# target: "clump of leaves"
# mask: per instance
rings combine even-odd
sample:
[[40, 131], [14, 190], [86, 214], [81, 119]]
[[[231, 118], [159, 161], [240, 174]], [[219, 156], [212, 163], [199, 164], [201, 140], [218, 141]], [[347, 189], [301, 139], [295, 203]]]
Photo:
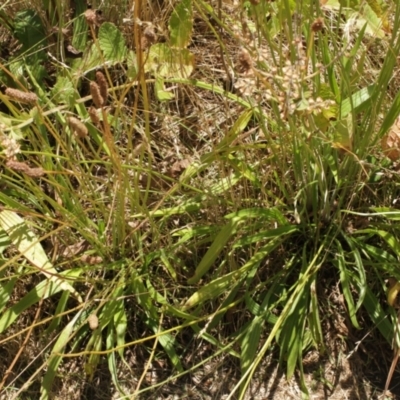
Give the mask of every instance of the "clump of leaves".
[[[277, 343], [280, 361], [290, 379], [299, 368], [303, 395], [308, 393], [301, 360], [308, 349], [326, 350], [321, 312], [326, 300], [323, 286], [327, 278], [338, 279], [350, 321], [356, 329], [360, 328], [359, 312], [363, 306], [386, 340], [390, 342], [394, 332], [377, 297], [384, 287], [383, 276], [400, 277], [395, 266], [398, 248], [397, 212], [391, 205], [395, 183], [376, 183], [375, 178], [390, 166], [376, 144], [388, 133], [400, 111], [398, 98], [387, 108], [387, 90], [400, 49], [400, 39], [394, 35], [380, 74], [366, 87], [354, 65], [360, 54], [364, 57], [363, 41], [368, 32], [365, 25], [353, 39], [343, 38], [344, 49], [351, 43], [351, 50], [343, 53], [342, 46], [332, 46], [328, 36], [340, 28], [340, 18], [333, 30], [323, 24], [323, 15], [314, 15], [310, 7], [284, 2], [245, 4], [251, 28], [258, 33], [241, 42], [238, 77], [249, 84], [246, 92], [230, 93], [213, 82], [191, 79], [195, 58], [189, 47], [193, 34], [194, 6], [231, 34], [222, 17], [230, 18], [208, 5], [183, 0], [176, 4], [168, 23], [169, 39], [159, 44], [152, 28], [144, 27], [138, 49], [128, 50], [122, 31], [112, 22], [98, 23], [95, 12], [81, 13], [75, 22], [72, 43], [83, 53], [67, 67], [59, 62], [55, 85], [48, 91], [39, 70], [47, 56], [45, 49], [47, 37], [40, 18], [33, 11], [19, 13], [13, 28], [23, 47], [18, 57], [36, 57], [23, 64], [23, 73], [13, 73], [14, 58], [7, 72], [33, 91], [18, 93], [9, 88], [2, 97], [10, 115], [0, 114], [1, 129], [10, 137], [1, 138], [5, 190], [0, 195], [5, 210], [0, 211], [1, 264], [0, 271], [0, 333], [6, 333], [15, 326], [20, 336], [22, 315], [47, 299], [54, 301], [51, 318], [34, 321], [53, 339], [37, 371], [44, 370], [40, 398], [49, 399], [61, 363], [72, 357], [81, 357], [86, 378], [92, 379], [104, 358], [115, 387], [124, 396], [128, 395], [120, 380], [119, 365], [129, 365], [125, 348], [143, 345], [149, 357], [133, 396], [152, 389], [142, 385], [149, 365], [161, 348], [173, 372], [161, 385], [192, 371], [181, 360], [185, 345], [175, 333], [188, 330], [212, 346], [212, 358], [224, 353], [240, 361], [241, 377], [228, 397], [243, 398], [261, 360]], [[206, 96], [219, 96], [232, 121], [214, 124], [215, 139], [201, 138], [208, 143], [196, 162], [185, 164], [184, 172], [172, 176], [152, 169], [159, 156], [149, 119], [165, 109], [151, 106], [175, 104], [173, 94], [165, 88], [167, 83], [193, 88]], [[12, 294], [27, 276], [36, 276], [34, 287], [11, 304]], [[291, 27], [295, 11], [310, 23]], [[155, 81], [156, 98], [149, 102], [146, 85]], [[126, 107], [125, 97], [134, 86], [134, 106]], [[144, 74], [139, 78], [138, 52], [144, 53]], [[112, 77], [116, 70], [127, 81], [117, 87]], [[46, 239], [50, 239], [54, 254], [51, 261], [45, 251]], [[21, 393], [36, 377], [35, 373], [18, 386]], [[235, 329], [225, 328], [233, 313], [237, 318]], [[257, 51], [259, 44], [266, 45], [269, 58]], [[36, 33], [28, 38], [26, 27], [32, 22]], [[270, 31], [261, 25], [268, 10]], [[40, 165], [40, 174], [32, 174], [32, 161]], [[21, 151], [11, 140], [27, 141]], [[142, 337], [131, 337], [137, 323]], [[392, 31], [396, 32], [400, 22], [397, 12]], [[87, 97], [80, 94], [85, 84], [91, 90]], [[142, 140], [133, 150], [136, 138], [134, 131]], [[20, 102], [29, 92], [32, 101]], [[77, 32], [85, 32], [85, 44]]]

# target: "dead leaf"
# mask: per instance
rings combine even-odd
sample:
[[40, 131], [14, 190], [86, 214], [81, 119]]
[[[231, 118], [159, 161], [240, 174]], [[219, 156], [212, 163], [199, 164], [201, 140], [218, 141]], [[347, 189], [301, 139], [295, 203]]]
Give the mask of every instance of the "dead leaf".
[[391, 160], [394, 161], [398, 160], [400, 157], [400, 116], [395, 122], [387, 135], [382, 138], [381, 145], [385, 155]]
[[88, 246], [86, 240], [81, 240], [71, 245], [66, 247], [62, 253], [62, 256], [66, 258], [71, 258], [75, 256], [85, 250]]
[[83, 52], [81, 51], [76, 50], [71, 44], [67, 44], [65, 48], [65, 53], [66, 57], [75, 59], [76, 58], [80, 58], [83, 56]]
[[174, 163], [171, 167], [169, 171], [171, 176], [175, 178], [181, 174], [190, 164], [190, 160], [189, 159], [185, 159], [183, 160], [179, 160]]

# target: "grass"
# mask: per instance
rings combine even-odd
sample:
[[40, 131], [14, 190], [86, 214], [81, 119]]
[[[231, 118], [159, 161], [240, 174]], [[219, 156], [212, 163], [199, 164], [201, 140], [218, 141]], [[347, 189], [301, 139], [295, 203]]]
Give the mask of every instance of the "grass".
[[[306, 398], [322, 389], [333, 399], [341, 379], [325, 376], [323, 364], [328, 356], [339, 372], [340, 351], [350, 358], [362, 348], [371, 360], [385, 353], [391, 362], [390, 345], [397, 346], [397, 294], [399, 241], [398, 212], [399, 105], [398, 73], [400, 6], [393, 2], [324, 2], [258, 1], [231, 5], [184, 0], [162, 6], [139, 2], [104, 2], [101, 14], [78, 0], [70, 13], [65, 2], [7, 2], [0, 7], [0, 23], [4, 46], [0, 50], [0, 125], [1, 135], [0, 288], [0, 393], [5, 399], [92, 398], [209, 398], [242, 399], [263, 394], [254, 390], [270, 367], [278, 366], [289, 382], [297, 382], [297, 395]], [[364, 397], [382, 393], [389, 366], [365, 362], [364, 369], [379, 367], [383, 380]], [[265, 396], [288, 396], [267, 383]], [[318, 364], [311, 368], [307, 359], [315, 355]]]

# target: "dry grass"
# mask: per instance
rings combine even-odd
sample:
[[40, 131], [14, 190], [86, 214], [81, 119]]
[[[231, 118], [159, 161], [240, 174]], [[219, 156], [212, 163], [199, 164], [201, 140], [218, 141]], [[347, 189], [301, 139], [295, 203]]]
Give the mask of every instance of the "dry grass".
[[[259, 306], [269, 288], [266, 282], [292, 266], [292, 258], [301, 258], [304, 247], [314, 252], [308, 240], [315, 225], [321, 237], [335, 221], [335, 204], [325, 220], [325, 209], [313, 214], [312, 206], [301, 204], [301, 196], [315, 179], [306, 180], [307, 165], [296, 170], [293, 148], [294, 131], [304, 132], [306, 146], [318, 135], [310, 128], [311, 118], [337, 105], [331, 93], [323, 98], [329, 66], [312, 64], [305, 39], [299, 35], [290, 43], [281, 30], [270, 44], [260, 33], [256, 16], [238, 4], [224, 3], [215, 19], [196, 3], [192, 39], [188, 49], [195, 57], [195, 67], [190, 77], [195, 84], [187, 85], [165, 78], [164, 89], [175, 97], [170, 101], [159, 101], [153, 73], [144, 74], [145, 91], [140, 81], [127, 80], [125, 61], [88, 74], [75, 82], [79, 101], [59, 112], [55, 105], [49, 114], [40, 114], [43, 127], [32, 124], [22, 150], [24, 161], [4, 159], [5, 193], [11, 198], [18, 189], [27, 197], [17, 200], [31, 211], [25, 215], [58, 271], [83, 269], [73, 286], [86, 299], [80, 306], [74, 298], [65, 299], [66, 314], [55, 328], [51, 324], [63, 299], [60, 293], [35, 303], [19, 313], [17, 321], [0, 335], [0, 377], [7, 377], [0, 399], [38, 399], [51, 351], [61, 332], [81, 309], [86, 313], [60, 353], [77, 353], [89, 349], [87, 354], [64, 359], [57, 370], [51, 393], [53, 399], [228, 399], [241, 378], [240, 355], [245, 344], [238, 338], [257, 315], [247, 296]], [[323, 331], [322, 345], [304, 341], [302, 368], [311, 399], [377, 399], [382, 392], [393, 353], [364, 309], [358, 309], [357, 317], [362, 329], [355, 329], [340, 283], [341, 278], [330, 260], [319, 274], [316, 290]], [[224, 293], [187, 311], [183, 307], [191, 296], [208, 283], [241, 268], [264, 244], [239, 244], [264, 228], [249, 221], [215, 258], [210, 274], [198, 283], [188, 283], [231, 212], [254, 207], [279, 208], [292, 226], [298, 224], [299, 214], [310, 221], [304, 231], [270, 251], [250, 280], [234, 294], [219, 322], [213, 320], [230, 294], [231, 284]], [[143, 3], [142, 41], [138, 41], [128, 3], [106, 4], [101, 17], [119, 26], [131, 51], [137, 42], [147, 51], [154, 42], [169, 41], [168, 23], [174, 4]], [[262, 360], [244, 398], [250, 400], [301, 398], [302, 377], [299, 370], [287, 381], [286, 361], [275, 339]], [[389, 47], [387, 38], [364, 37], [349, 74], [357, 81], [350, 88], [355, 91], [376, 82]], [[340, 32], [327, 28], [339, 18], [333, 11], [324, 11], [325, 28], [315, 25], [315, 59], [328, 49], [336, 56], [332, 76], [340, 77], [344, 69], [338, 60], [355, 46], [359, 31], [349, 31], [350, 40], [343, 49]], [[18, 278], [3, 311], [17, 304], [44, 279], [36, 270], [12, 265], [2, 277], [2, 286], [14, 277]], [[94, 354], [92, 340], [97, 331], [104, 350], [114, 349], [117, 322], [107, 314], [116, 315], [120, 308], [103, 311], [114, 302], [122, 305], [124, 312], [123, 358], [116, 350], [116, 372], [114, 377], [106, 354], [89, 363]], [[186, 373], [179, 375], [159, 338], [148, 340], [159, 329], [172, 329], [171, 342]], [[18, 49], [9, 30], [0, 23], [0, 60], [6, 67]], [[279, 318], [300, 275], [293, 274], [282, 280], [282, 302], [277, 302], [270, 315]], [[397, 64], [388, 91], [388, 96], [375, 125], [380, 125], [400, 86]], [[368, 196], [381, 190], [372, 186], [357, 193], [358, 211], [370, 206]], [[25, 104], [13, 106], [1, 104], [1, 111], [8, 115], [28, 113], [35, 106]], [[186, 319], [170, 311], [155, 292], [172, 307], [199, 318], [195, 330]], [[52, 99], [51, 91], [62, 71], [61, 62], [48, 78], [46, 100]], [[192, 199], [200, 199], [193, 210], [166, 212]], [[345, 232], [361, 229], [355, 216], [343, 222]], [[246, 116], [245, 101], [253, 103], [252, 114], [242, 129], [237, 121]], [[17, 101], [30, 93], [9, 88], [4, 93]], [[268, 339], [273, 325], [269, 321], [259, 339], [259, 350]], [[334, 144], [327, 130], [319, 129], [321, 144]], [[18, 254], [14, 245], [2, 254], [5, 262]], [[338, 164], [355, 150], [341, 146]], [[13, 16], [26, 5], [3, 8], [6, 15]], [[378, 291], [379, 280], [369, 271], [368, 284]], [[87, 325], [86, 317], [97, 314], [99, 328]], [[91, 36], [99, 34], [95, 19], [100, 16], [93, 11]], [[397, 376], [392, 383], [393, 398], [400, 395]], [[380, 198], [386, 205], [393, 200], [387, 192]], [[357, 302], [359, 293], [354, 283], [350, 289]], [[228, 190], [217, 191], [220, 182], [228, 186]], [[43, 180], [31, 170], [47, 173]], [[193, 237], [176, 245], [185, 234]], [[365, 114], [359, 113], [356, 120], [364, 122]], [[271, 231], [280, 224], [268, 221]], [[241, 178], [229, 187], [237, 172]], [[305, 185], [297, 178], [304, 173]], [[206, 90], [198, 82], [209, 84]], [[222, 26], [216, 19], [223, 16]], [[322, 122], [329, 125], [335, 118]]]

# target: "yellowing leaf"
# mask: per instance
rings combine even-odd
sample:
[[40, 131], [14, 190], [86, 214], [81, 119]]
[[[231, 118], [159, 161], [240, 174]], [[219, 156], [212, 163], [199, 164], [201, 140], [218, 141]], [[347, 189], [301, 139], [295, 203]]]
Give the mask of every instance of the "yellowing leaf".
[[82, 298], [70, 284], [62, 279], [49, 260], [41, 245], [39, 240], [33, 232], [28, 227], [23, 219], [14, 212], [7, 210], [0, 212], [0, 226], [8, 235], [11, 241], [25, 258], [51, 281], [62, 288], [62, 289], [70, 292], [82, 303]]
[[150, 49], [148, 59], [145, 65], [146, 72], [151, 72], [155, 75], [165, 78], [188, 78], [192, 73], [194, 66], [194, 56], [188, 49], [174, 49], [169, 47], [163, 43], [154, 44]]

